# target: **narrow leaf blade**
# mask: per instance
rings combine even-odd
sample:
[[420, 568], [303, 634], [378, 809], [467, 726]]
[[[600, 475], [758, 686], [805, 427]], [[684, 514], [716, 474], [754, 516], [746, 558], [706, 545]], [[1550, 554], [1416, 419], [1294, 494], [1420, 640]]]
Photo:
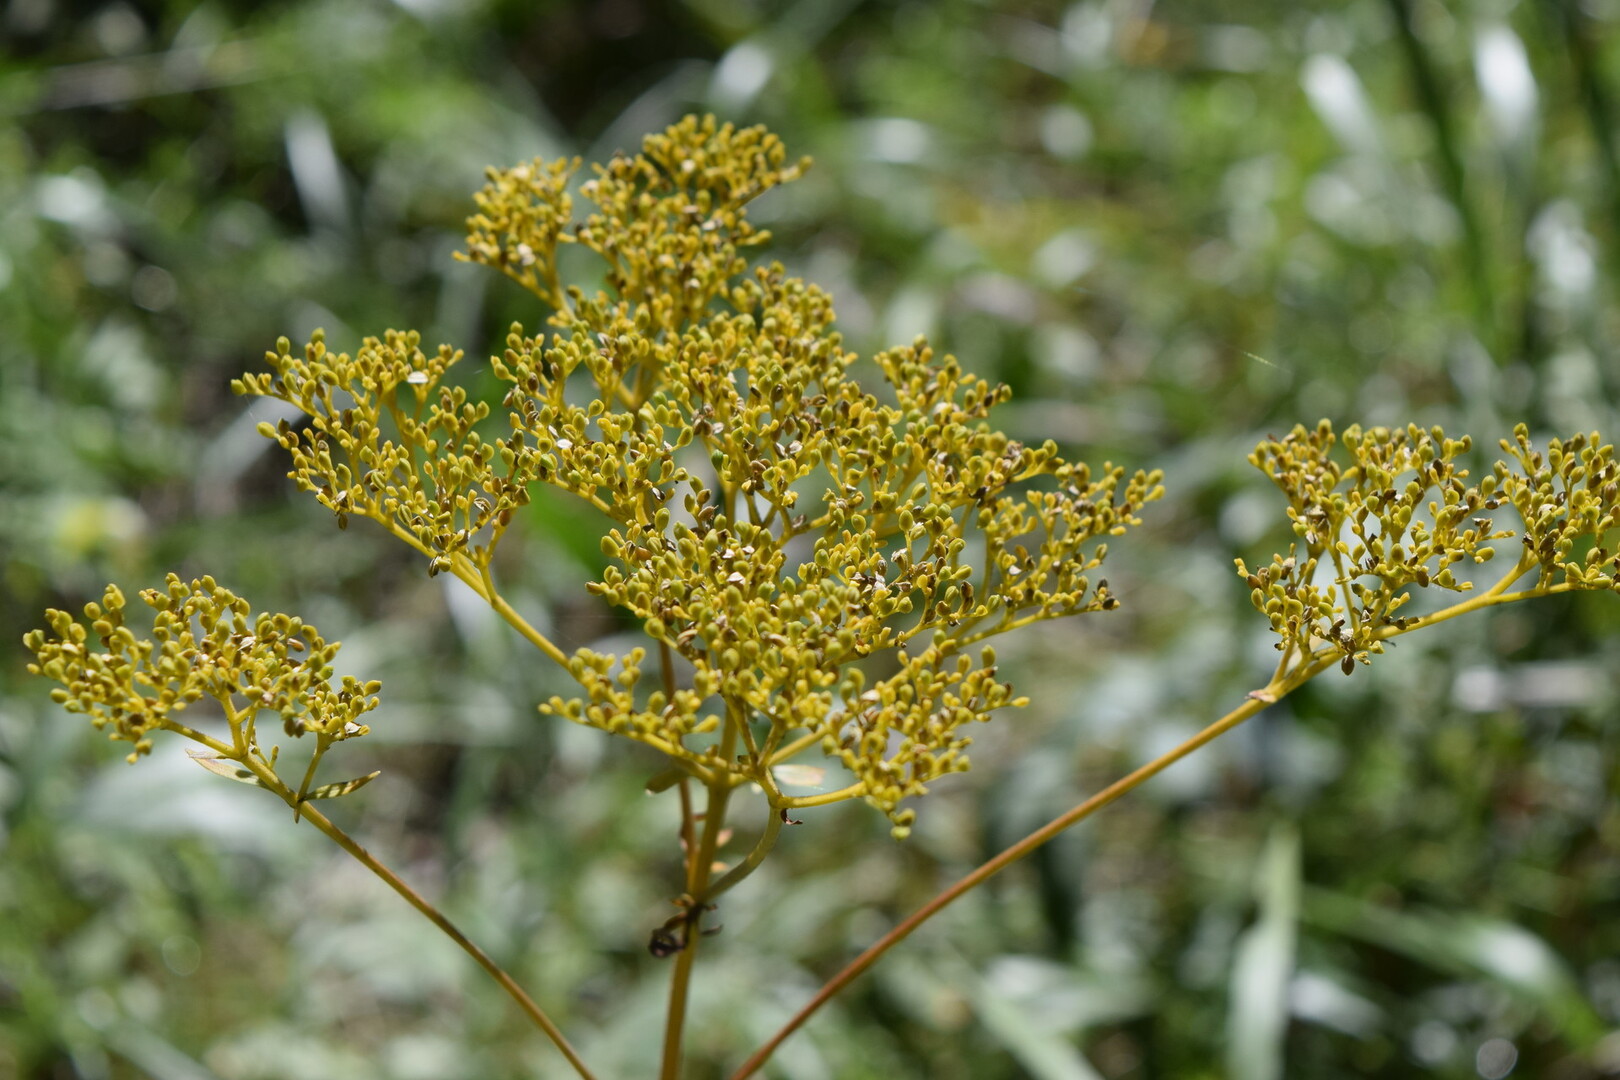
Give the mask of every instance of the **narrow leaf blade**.
[[264, 783], [252, 773], [225, 759], [213, 756], [203, 755], [188, 750], [189, 758], [209, 771], [225, 778], [260, 787], [265, 787]]
[[369, 774], [345, 781], [326, 784], [310, 790], [304, 797], [304, 801], [319, 799], [337, 798], [351, 793], [364, 786], [380, 774], [380, 769]]

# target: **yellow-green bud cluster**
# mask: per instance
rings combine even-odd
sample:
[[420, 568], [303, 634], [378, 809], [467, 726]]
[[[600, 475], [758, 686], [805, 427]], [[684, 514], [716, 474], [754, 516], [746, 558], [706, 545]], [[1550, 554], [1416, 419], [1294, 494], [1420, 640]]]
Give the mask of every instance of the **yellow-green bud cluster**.
[[203, 697], [220, 702], [232, 727], [242, 731], [245, 749], [256, 750], [253, 721], [261, 711], [280, 715], [288, 735], [318, 734], [322, 746], [366, 734], [369, 730], [359, 719], [378, 705], [379, 682], [362, 684], [347, 676], [334, 688], [332, 661], [340, 645], [326, 642], [313, 627], [292, 615], [252, 612], [247, 602], [207, 577], [187, 583], [171, 573], [163, 590], [144, 590], [139, 597], [156, 612], [150, 638], [140, 637], [125, 624], [125, 596], [110, 584], [101, 602], [85, 605], [83, 622], [56, 608], [46, 612], [49, 629], [28, 633], [24, 643], [36, 656], [29, 670], [63, 684], [51, 696], [69, 711], [88, 715], [95, 727], [107, 729], [110, 738], [135, 744], [129, 761], [150, 751], [152, 731], [168, 729], [194, 734], [172, 717]]
[[[1252, 572], [1240, 558], [1237, 569], [1251, 589], [1251, 600], [1281, 638], [1277, 648], [1305, 655], [1324, 649], [1340, 653], [1345, 674], [1382, 649], [1382, 640], [1408, 624], [1395, 613], [1410, 600], [1412, 587], [1467, 591], [1472, 584], [1457, 580], [1453, 568], [1487, 562], [1496, 554], [1491, 542], [1521, 535], [1528, 567], [1540, 566], [1540, 586], [1551, 585], [1559, 571], [1569, 588], [1615, 588], [1620, 557], [1602, 545], [1603, 535], [1620, 524], [1620, 489], [1611, 446], [1601, 445], [1597, 433], [1549, 442], [1546, 455], [1533, 450], [1524, 424], [1500, 445], [1509, 455], [1473, 486], [1456, 460], [1472, 450], [1470, 438], [1450, 439], [1439, 429], [1348, 428], [1339, 439], [1326, 419], [1312, 431], [1298, 425], [1286, 438], [1264, 440], [1249, 459], [1283, 490], [1299, 545]], [[1517, 510], [1524, 532], [1498, 526], [1493, 516], [1506, 503]], [[1342, 442], [1342, 460], [1333, 454]]]
[[[231, 384], [237, 393], [272, 396], [296, 405], [312, 422], [297, 429], [284, 420], [279, 425], [261, 424], [258, 430], [290, 452], [293, 467], [288, 476], [335, 513], [341, 528], [352, 514], [374, 518], [431, 557], [430, 572], [446, 570], [458, 554], [486, 564], [516, 509], [529, 501], [529, 486], [548, 468], [543, 456], [517, 438], [488, 440], [475, 429], [491, 413], [488, 403], [470, 401], [464, 388], [440, 385], [442, 377], [463, 355], [445, 345], [431, 358], [420, 349], [418, 333], [388, 330], [382, 338], [367, 338], [354, 356], [329, 351], [319, 330], [298, 356], [284, 337], [265, 358], [275, 373], [249, 373]], [[385, 416], [395, 435], [384, 435]]]
[[1501, 440], [1501, 447], [1519, 468], [1500, 461], [1494, 469], [1501, 493], [1515, 508], [1524, 524], [1523, 545], [1539, 567], [1539, 585], [1548, 586], [1561, 574], [1563, 583], [1573, 589], [1620, 589], [1620, 553], [1603, 543], [1606, 535], [1620, 526], [1620, 478], [1611, 444], [1604, 444], [1597, 432], [1576, 435], [1567, 440], [1550, 439], [1545, 454], [1532, 449], [1525, 425], [1517, 426], [1512, 440]]
[[[594, 208], [576, 223], [568, 183], [578, 163], [533, 163], [491, 172], [469, 223], [466, 259], [498, 268], [555, 308], [542, 334], [514, 326], [490, 370], [505, 384], [506, 434], [479, 432], [491, 408], [440, 382], [459, 352], [423, 355], [413, 334], [368, 339], [354, 357], [329, 352], [318, 337], [297, 358], [283, 341], [269, 357], [275, 375], [245, 375], [237, 390], [283, 398], [311, 417], [308, 426], [266, 429], [293, 457], [293, 478], [337, 514], [374, 517], [430, 557], [430, 567], [480, 581], [493, 603], [490, 553], [533, 483], [553, 484], [603, 512], [608, 567], [590, 591], [641, 619], [649, 637], [685, 661], [681, 687], [650, 690], [641, 681], [642, 651], [620, 657], [582, 649], [566, 664], [583, 696], [550, 700], [546, 710], [650, 744], [698, 769], [772, 786], [770, 769], [783, 747], [820, 745], [858, 777], [857, 791], [905, 826], [899, 803], [938, 777], [966, 767], [964, 726], [1016, 701], [988, 658], [975, 665], [966, 650], [989, 637], [1039, 620], [1118, 606], [1105, 581], [1090, 576], [1145, 503], [1160, 497], [1159, 475], [1065, 461], [1053, 442], [1030, 448], [991, 427], [988, 415], [1010, 392], [976, 378], [920, 340], [875, 358], [886, 387], [872, 394], [851, 377], [829, 296], [773, 264], [750, 269], [743, 252], [769, 238], [746, 219], [748, 202], [802, 172], [772, 134], [691, 117], [598, 168], [577, 194]], [[589, 293], [557, 281], [557, 249], [575, 242], [606, 261], [605, 289]], [[734, 722], [747, 752], [723, 760], [706, 734]], [[887, 677], [865, 690], [858, 664], [880, 652], [893, 652]]]
[[468, 252], [455, 257], [497, 268], [526, 288], [540, 292], [556, 287], [555, 251], [557, 243], [572, 240], [564, 231], [572, 216], [572, 203], [566, 187], [580, 163], [576, 160], [548, 163], [538, 160], [506, 170], [487, 169], [488, 184], [473, 196], [479, 212], [468, 219]]

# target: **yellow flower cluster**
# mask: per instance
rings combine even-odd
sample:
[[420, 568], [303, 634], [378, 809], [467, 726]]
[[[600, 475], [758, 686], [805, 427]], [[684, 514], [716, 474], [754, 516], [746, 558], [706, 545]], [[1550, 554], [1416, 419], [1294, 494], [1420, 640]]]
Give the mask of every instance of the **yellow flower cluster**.
[[237, 760], [251, 754], [268, 766], [275, 758], [260, 753], [255, 721], [262, 711], [279, 716], [288, 735], [316, 734], [319, 754], [332, 744], [369, 733], [360, 717], [377, 707], [379, 682], [361, 683], [348, 676], [334, 687], [332, 661], [339, 648], [297, 617], [276, 613], [253, 614], [247, 602], [207, 577], [187, 583], [171, 573], [164, 590], [144, 590], [139, 597], [155, 611], [150, 638], [139, 637], [125, 624], [125, 598], [116, 586], [108, 586], [102, 602], [86, 604], [82, 623], [61, 609], [47, 611], [49, 629], [30, 632], [24, 642], [36, 657], [29, 670], [62, 684], [51, 696], [69, 711], [86, 714], [113, 739], [132, 743], [131, 762], [150, 751], [152, 731], [172, 730], [208, 745], [211, 740], [173, 718], [198, 699], [209, 698], [221, 705], [233, 735], [227, 754]]
[[[1498, 462], [1494, 472], [1504, 497], [1513, 504], [1524, 524], [1523, 542], [1528, 556], [1533, 558], [1539, 570], [1539, 584], [1546, 588], [1560, 571], [1569, 588], [1607, 589], [1620, 587], [1620, 554], [1604, 544], [1604, 536], [1620, 526], [1620, 478], [1611, 444], [1603, 444], [1597, 432], [1576, 435], [1567, 440], [1550, 439], [1545, 455], [1532, 448], [1525, 425], [1516, 427], [1512, 441], [1503, 440], [1500, 447], [1520, 466], [1516, 472], [1507, 462]], [[1577, 553], [1577, 545], [1584, 545], [1584, 551]]]
[[[1159, 476], [1064, 461], [1053, 442], [1030, 448], [993, 429], [988, 414], [1009, 392], [979, 380], [920, 341], [875, 357], [886, 386], [874, 394], [852, 379], [828, 294], [772, 265], [750, 268], [743, 252], [769, 238], [746, 219], [748, 202], [802, 172], [772, 134], [691, 117], [595, 170], [577, 194], [595, 208], [576, 223], [568, 185], [578, 163], [538, 161], [489, 173], [462, 257], [499, 269], [554, 307], [543, 334], [514, 326], [490, 369], [504, 384], [505, 433], [483, 430], [492, 408], [445, 381], [460, 352], [423, 353], [414, 333], [368, 338], [354, 355], [330, 352], [319, 336], [297, 355], [284, 340], [268, 358], [273, 374], [244, 375], [235, 389], [294, 403], [310, 421], [262, 429], [292, 455], [292, 477], [340, 517], [373, 517], [501, 608], [490, 554], [537, 481], [583, 498], [603, 514], [609, 568], [589, 590], [640, 618], [666, 669], [680, 656], [683, 674], [649, 690], [640, 682], [645, 653], [557, 655], [583, 691], [542, 708], [656, 746], [699, 777], [757, 782], [781, 802], [771, 767], [815, 745], [854, 772], [858, 794], [906, 826], [899, 804], [941, 775], [967, 767], [965, 727], [1016, 701], [995, 675], [993, 656], [968, 651], [991, 636], [1043, 619], [1117, 606], [1106, 581], [1090, 576], [1142, 506], [1160, 495]], [[604, 259], [606, 288], [590, 293], [557, 281], [557, 250], [573, 242]], [[865, 665], [887, 673], [866, 687]]]
[[[546, 468], [536, 453], [519, 440], [485, 440], [475, 428], [491, 414], [488, 403], [469, 401], [465, 389], [440, 384], [445, 374], [463, 355], [443, 345], [432, 358], [421, 351], [417, 333], [388, 330], [382, 338], [366, 338], [356, 356], [329, 353], [321, 332], [296, 356], [284, 337], [266, 358], [274, 373], [250, 373], [232, 382], [235, 392], [271, 396], [293, 403], [313, 421], [299, 432], [284, 420], [278, 425], [260, 424], [260, 433], [275, 440], [293, 456], [291, 477], [337, 515], [341, 527], [355, 514], [379, 520], [432, 558], [430, 573], [447, 569], [459, 553], [485, 563], [516, 509], [529, 501], [529, 486]], [[395, 437], [384, 437], [384, 424], [391, 424]]]
[[[1413, 585], [1467, 592], [1473, 584], [1457, 580], [1453, 568], [1488, 562], [1496, 553], [1490, 542], [1521, 536], [1524, 551], [1517, 570], [1505, 578], [1501, 588], [1539, 566], [1539, 588], [1549, 587], [1560, 570], [1565, 588], [1615, 589], [1620, 557], [1601, 544], [1605, 534], [1620, 525], [1620, 484], [1611, 446], [1601, 445], [1597, 433], [1550, 441], [1545, 455], [1533, 449], [1524, 424], [1500, 444], [1510, 460], [1499, 461], [1474, 486], [1456, 460], [1472, 451], [1470, 438], [1448, 439], [1441, 429], [1347, 428], [1340, 440], [1326, 419], [1313, 430], [1298, 426], [1285, 438], [1264, 440], [1248, 459], [1284, 491], [1294, 532], [1304, 544], [1252, 571], [1239, 558], [1236, 569], [1251, 588], [1251, 600], [1281, 638], [1277, 649], [1303, 657], [1322, 649], [1337, 650], [1346, 675], [1412, 621], [1395, 615], [1411, 598]], [[1507, 503], [1516, 509], [1524, 531], [1498, 527], [1492, 515]], [[1332, 452], [1342, 442], [1345, 461]]]

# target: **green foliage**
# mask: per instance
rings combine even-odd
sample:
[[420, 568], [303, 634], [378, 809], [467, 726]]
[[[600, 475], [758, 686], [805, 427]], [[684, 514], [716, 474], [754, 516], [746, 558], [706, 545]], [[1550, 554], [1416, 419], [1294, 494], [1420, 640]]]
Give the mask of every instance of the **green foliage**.
[[[1250, 688], [1271, 636], [1220, 569], [1238, 552], [1262, 566], [1297, 539], [1243, 457], [1263, 433], [1322, 416], [1490, 435], [1525, 419], [1534, 434], [1613, 429], [1614, 175], [1605, 146], [1616, 19], [1602, 4], [1127, 5], [903, 4], [394, 5], [300, 0], [284, 5], [32, 5], [16, 11], [0, 160], [0, 561], [0, 608], [12, 637], [114, 581], [153, 583], [210, 569], [270, 608], [307, 613], [389, 688], [387, 720], [363, 748], [389, 779], [342, 808], [345, 824], [441, 886], [445, 910], [471, 918], [612, 1076], [648, 1073], [646, 928], [666, 915], [674, 800], [638, 797], [656, 755], [522, 714], [571, 683], [375, 526], [336, 531], [251, 434], [281, 403], [230, 401], [224, 387], [269, 341], [325, 324], [335, 348], [403, 318], [482, 360], [531, 309], [526, 292], [448, 261], [480, 162], [580, 155], [591, 161], [692, 109], [763, 122], [818, 160], [810, 177], [750, 211], [776, 234], [771, 253], [835, 296], [847, 347], [867, 355], [921, 331], [1018, 395], [995, 419], [1013, 437], [1166, 468], [1175, 484], [1106, 568], [1123, 616], [1049, 623], [996, 648], [1030, 710], [980, 732], [972, 782], [940, 784], [903, 853], [874, 841], [888, 823], [853, 804], [798, 813], [760, 883], [726, 899], [725, 975], [699, 976], [692, 1065], [713, 1067], [937, 881], [1162, 748]], [[949, 912], [790, 1045], [783, 1074], [977, 1079], [1018, 1073], [1019, 1039], [990, 1006], [998, 1000], [1102, 1074], [1218, 1075], [1226, 1031], [1250, 1018], [1255, 980], [1228, 965], [1249, 928], [1265, 836], [1296, 824], [1303, 835], [1298, 950], [1272, 990], [1292, 1015], [1265, 1036], [1285, 1075], [1465, 1078], [1486, 1042], [1517, 1047], [1517, 1075], [1597, 1076], [1605, 1059], [1493, 967], [1485, 936], [1379, 933], [1407, 911], [1463, 927], [1481, 919], [1543, 943], [1610, 1029], [1616, 1024], [1614, 884], [1616, 607], [1606, 595], [1576, 593], [1407, 636], [1371, 671], [1314, 684]], [[471, 964], [421, 968], [417, 916], [344, 872], [343, 859], [174, 754], [129, 770], [52, 709], [18, 661], [0, 679], [0, 1072], [182, 1076], [154, 1054], [165, 1046], [221, 1077], [316, 1076], [519, 1075], [543, 1047]], [[564, 646], [622, 653], [634, 643], [577, 588], [597, 559], [598, 513], [545, 489], [502, 545], [502, 592]], [[293, 933], [289, 892], [321, 903], [323, 933]], [[1527, 79], [1495, 81], [1504, 47], [1523, 49]], [[453, 374], [486, 401], [491, 380], [469, 361]], [[945, 963], [958, 947], [983, 976], [975, 985]], [[202, 968], [170, 964], [172, 942], [201, 953]], [[1459, 597], [1429, 589], [1396, 616]], [[1520, 550], [1515, 537], [1484, 570], [1501, 572]], [[1416, 92], [1414, 54], [1439, 95]]]

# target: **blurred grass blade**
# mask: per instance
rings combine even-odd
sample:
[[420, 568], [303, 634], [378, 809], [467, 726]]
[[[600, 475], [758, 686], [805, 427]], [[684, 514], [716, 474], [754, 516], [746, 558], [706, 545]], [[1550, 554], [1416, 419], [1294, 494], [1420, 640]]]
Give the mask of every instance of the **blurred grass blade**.
[[341, 234], [350, 232], [350, 215], [343, 171], [326, 121], [319, 112], [307, 108], [293, 112], [286, 121], [284, 135], [288, 163], [300, 201], [310, 222], [319, 227]]
[[1279, 1080], [1283, 1076], [1284, 1048], [1289, 1012], [1289, 989], [1294, 973], [1300, 898], [1300, 840], [1293, 825], [1278, 825], [1272, 830], [1259, 861], [1256, 889], [1259, 906], [1259, 918], [1238, 940], [1233, 964], [1228, 1022], [1227, 1075], [1248, 1080]]
[[820, 766], [792, 764], [772, 766], [772, 774], [779, 784], [787, 786], [824, 789], [826, 785], [827, 768]]
[[[1577, 82], [1582, 109], [1601, 164], [1609, 211], [1611, 236], [1620, 228], [1620, 151], [1617, 147], [1614, 131], [1612, 98], [1594, 29], [1595, 16], [1585, 12], [1576, 0], [1548, 0], [1548, 5], [1562, 32], [1565, 48]], [[1610, 242], [1607, 253], [1612, 266], [1620, 266], [1620, 248]], [[1620, 272], [1610, 277], [1620, 282]]]
[[163, 1077], [167, 1080], [220, 1080], [217, 1074], [184, 1053], [164, 1038], [135, 1022], [120, 1022], [102, 1034], [107, 1047], [128, 1060], [148, 1075]]
[[942, 973], [967, 999], [983, 1025], [1035, 1080], [1103, 1080], [1070, 1038], [1037, 1022], [1027, 1004], [1007, 993], [993, 982], [980, 976], [966, 961], [953, 954]]
[[1376, 945], [1458, 978], [1484, 978], [1506, 988], [1536, 1007], [1576, 1047], [1590, 1047], [1607, 1029], [1560, 957], [1544, 940], [1515, 923], [1464, 913], [1456, 914], [1434, 910], [1396, 910], [1326, 889], [1312, 888], [1305, 891], [1303, 917], [1313, 925]]
[[1501, 353], [1490, 254], [1466, 177], [1464, 152], [1450, 112], [1445, 81], [1426, 43], [1414, 25], [1414, 0], [1387, 0], [1415, 95], [1433, 127], [1435, 147], [1445, 192], [1461, 219], [1467, 264], [1462, 270], [1469, 286], [1474, 307], [1475, 331], [1499, 364], [1506, 359]]
[[1523, 42], [1506, 24], [1497, 23], [1484, 26], [1476, 34], [1474, 53], [1476, 76], [1487, 115], [1506, 156], [1533, 155], [1535, 148], [1535, 135], [1539, 120], [1539, 96], [1537, 86]]
[[1380, 158], [1384, 152], [1379, 122], [1363, 85], [1353, 68], [1341, 57], [1324, 52], [1309, 56], [1301, 69], [1300, 81], [1310, 104], [1321, 120], [1347, 152]]

